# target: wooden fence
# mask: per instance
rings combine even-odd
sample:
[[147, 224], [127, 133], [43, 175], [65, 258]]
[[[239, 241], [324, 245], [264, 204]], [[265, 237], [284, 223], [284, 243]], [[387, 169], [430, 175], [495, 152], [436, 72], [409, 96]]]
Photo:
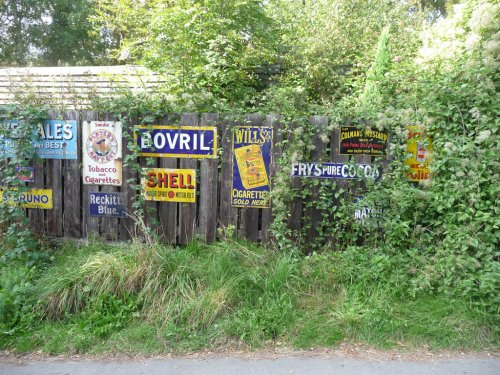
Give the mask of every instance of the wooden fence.
[[[119, 186], [82, 185], [82, 152], [81, 125], [83, 121], [116, 120], [111, 114], [100, 115], [94, 111], [67, 111], [63, 113], [50, 112], [49, 119], [77, 120], [78, 124], [78, 158], [74, 160], [41, 159], [36, 162], [35, 182], [28, 183], [28, 187], [53, 189], [53, 210], [27, 209], [31, 225], [36, 232], [50, 236], [79, 238], [95, 235], [111, 240], [126, 240], [136, 235], [142, 235], [143, 226], [153, 228], [167, 243], [183, 245], [197, 239], [210, 243], [217, 238], [217, 228], [229, 227], [242, 237], [254, 242], [267, 242], [271, 239], [269, 229], [273, 219], [272, 209], [236, 208], [231, 206], [232, 170], [231, 138], [233, 128], [238, 125], [266, 126], [273, 127], [274, 131], [271, 171], [271, 184], [278, 167], [277, 162], [281, 155], [281, 143], [283, 136], [279, 115], [248, 114], [244, 121], [209, 113], [202, 114], [192, 113], [165, 116], [157, 119], [156, 124], [165, 125], [216, 126], [218, 131], [218, 159], [206, 159], [153, 158], [153, 165], [148, 167], [197, 169], [197, 203], [181, 203], [148, 201], [144, 218], [144, 226], [136, 224], [141, 221], [133, 217], [133, 204], [137, 194], [134, 185], [140, 183], [138, 174], [124, 166], [123, 173], [123, 184]], [[131, 218], [107, 218], [89, 216], [89, 192], [120, 192], [125, 195], [128, 211], [132, 214]], [[289, 229], [298, 230], [307, 222], [310, 237], [316, 236], [316, 228], [321, 215], [315, 207], [305, 207], [299, 197], [290, 203]], [[315, 147], [309, 160], [342, 163], [351, 157], [338, 155], [339, 139], [338, 129], [329, 131], [329, 138], [325, 143], [325, 137], [314, 136], [313, 141]], [[326, 116], [311, 116], [310, 121], [316, 128], [325, 130], [329, 124]], [[372, 156], [354, 156], [357, 163], [370, 163]], [[293, 188], [301, 188], [301, 179], [295, 178], [291, 183]], [[123, 141], [123, 158], [130, 153]], [[140, 158], [141, 165], [146, 166], [146, 158]], [[312, 192], [313, 197], [318, 194], [317, 190]]]

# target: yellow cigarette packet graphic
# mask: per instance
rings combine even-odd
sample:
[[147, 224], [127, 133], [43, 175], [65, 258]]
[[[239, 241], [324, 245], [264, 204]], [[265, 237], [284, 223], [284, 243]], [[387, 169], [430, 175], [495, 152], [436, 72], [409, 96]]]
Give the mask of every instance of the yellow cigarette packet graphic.
[[262, 154], [261, 149], [259, 145], [254, 144], [234, 149], [236, 160], [242, 183], [245, 189], [250, 189], [268, 185], [268, 178]]

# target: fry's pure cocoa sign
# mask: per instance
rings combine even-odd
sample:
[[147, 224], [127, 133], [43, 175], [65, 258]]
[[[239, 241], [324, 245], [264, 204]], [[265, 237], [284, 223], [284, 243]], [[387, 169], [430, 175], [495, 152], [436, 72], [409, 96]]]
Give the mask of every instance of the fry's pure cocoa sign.
[[368, 164], [354, 164], [332, 163], [299, 162], [298, 162], [292, 164], [292, 176], [297, 177], [311, 177], [322, 178], [345, 179], [362, 179], [364, 178], [376, 180], [380, 177], [382, 171], [379, 166]]
[[194, 203], [196, 199], [196, 171], [191, 169], [176, 169], [154, 168], [143, 168], [144, 176], [142, 182], [144, 189], [144, 198], [147, 200], [160, 201], [177, 202]]
[[93, 121], [89, 122], [85, 121], [82, 126], [83, 148], [83, 183], [94, 185], [109, 185], [118, 186], [122, 185], [122, 126], [120, 122], [106, 121]]

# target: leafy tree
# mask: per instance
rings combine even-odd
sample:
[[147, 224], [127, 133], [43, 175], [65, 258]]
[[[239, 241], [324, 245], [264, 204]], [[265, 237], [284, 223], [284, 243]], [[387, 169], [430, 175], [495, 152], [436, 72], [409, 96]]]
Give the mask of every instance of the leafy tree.
[[115, 62], [108, 55], [108, 49], [114, 46], [116, 40], [104, 33], [96, 33], [90, 18], [95, 5], [93, 0], [1, 0], [0, 5], [0, 59], [3, 65], [14, 65], [23, 66], [28, 64], [39, 65], [57, 65], [61, 64], [78, 65], [92, 65], [102, 63], [108, 64]]
[[201, 89], [222, 99], [237, 102], [245, 101], [257, 88], [258, 84], [253, 70], [261, 64], [275, 62], [276, 56], [274, 21], [266, 13], [265, 2], [256, 0], [234, 2], [215, 0], [182, 0], [173, 2], [157, 1], [137, 2], [129, 0], [100, 0], [96, 18], [118, 36], [121, 43], [119, 55], [124, 61], [140, 61], [155, 70], [172, 75], [175, 80], [174, 86], [184, 92], [196, 92]]
[[25, 65], [30, 61], [32, 56], [36, 54], [36, 49], [40, 44], [46, 28], [46, 23], [43, 18], [48, 16], [47, 10], [47, 0], [2, 0], [0, 3], [0, 60], [4, 65], [9, 64]]

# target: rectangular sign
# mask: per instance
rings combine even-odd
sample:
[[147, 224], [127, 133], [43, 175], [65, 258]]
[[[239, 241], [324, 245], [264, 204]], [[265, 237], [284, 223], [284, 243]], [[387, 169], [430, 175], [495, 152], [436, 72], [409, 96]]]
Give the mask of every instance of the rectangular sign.
[[16, 169], [17, 177], [20, 181], [27, 182], [34, 182], [35, 176], [35, 171], [34, 167], [24, 166], [16, 166]]
[[387, 132], [385, 131], [372, 130], [368, 128], [360, 129], [350, 126], [344, 126], [340, 128], [339, 145], [339, 155], [359, 155], [382, 156], [386, 155], [388, 136]]
[[[33, 131], [33, 139], [32, 144], [38, 157], [48, 159], [77, 159], [77, 122], [73, 120], [49, 120], [39, 123]], [[7, 136], [0, 135], [0, 154], [4, 154], [5, 157], [12, 157], [14, 148], [16, 144], [16, 131], [20, 123], [17, 121], [7, 121], [1, 125]]]
[[217, 154], [217, 127], [179, 126], [166, 126], [154, 125], [152, 126], [135, 126], [134, 137], [139, 148], [139, 155], [143, 156], [164, 157], [195, 158], [216, 158]]
[[356, 197], [354, 202], [356, 206], [355, 213], [355, 219], [361, 222], [364, 222], [368, 219], [377, 219], [381, 218], [384, 211], [384, 208], [377, 208], [371, 207], [364, 202], [364, 197], [360, 196]]
[[409, 156], [405, 162], [409, 169], [407, 173], [407, 177], [409, 181], [417, 182], [429, 179], [430, 177], [429, 163], [431, 162], [432, 140], [426, 136], [419, 126], [409, 126], [408, 129], [406, 144], [406, 152]]
[[101, 192], [89, 192], [89, 216], [108, 217], [123, 218], [127, 218], [125, 199], [123, 193]]
[[93, 121], [89, 122], [85, 121], [82, 126], [83, 184], [122, 186], [122, 125], [120, 122], [108, 121]]
[[143, 197], [147, 200], [157, 201], [178, 202], [194, 203], [196, 200], [196, 171], [191, 169], [176, 169], [154, 168], [142, 168], [145, 176], [142, 180], [142, 184], [145, 188]]
[[0, 201], [4, 201], [14, 205], [19, 201], [21, 207], [26, 208], [53, 209], [52, 189], [28, 189], [28, 191], [24, 192], [17, 193], [17, 189], [0, 189]]
[[231, 206], [236, 207], [259, 208], [266, 208], [270, 207], [270, 183], [269, 178], [270, 174], [271, 154], [273, 135], [273, 129], [270, 127], [236, 126], [232, 138], [232, 149], [233, 147], [232, 164], [233, 176], [232, 181]]
[[297, 177], [310, 177], [323, 178], [346, 179], [359, 179], [364, 178], [376, 180], [381, 174], [381, 168], [377, 166], [369, 164], [353, 164], [331, 163], [314, 163], [298, 162], [296, 163], [292, 163], [292, 176]]

